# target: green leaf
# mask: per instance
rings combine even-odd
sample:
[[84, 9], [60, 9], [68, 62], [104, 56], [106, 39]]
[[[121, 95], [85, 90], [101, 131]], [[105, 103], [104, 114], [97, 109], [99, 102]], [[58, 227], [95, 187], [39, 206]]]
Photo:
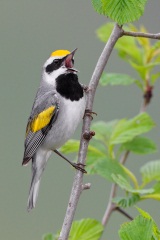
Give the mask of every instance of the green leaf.
[[134, 61], [130, 60], [129, 62], [132, 67], [137, 71], [143, 80], [147, 79], [146, 78], [146, 74], [152, 70], [155, 66], [159, 66], [160, 64], [160, 62], [153, 62], [145, 64], [143, 62], [143, 65], [138, 64], [140, 63], [135, 63]]
[[[117, 42], [115, 46], [115, 47], [118, 51], [119, 54], [121, 58], [128, 60], [128, 58], [133, 60], [141, 64], [143, 63], [142, 58], [142, 53], [140, 48], [138, 47], [136, 39], [132, 37], [130, 37], [122, 36]], [[108, 23], [103, 25], [102, 25], [96, 32], [99, 39], [103, 42], [107, 42], [113, 29], [114, 25], [113, 23]], [[128, 27], [124, 27], [124, 30], [129, 31], [130, 31], [130, 28]]]
[[143, 85], [142, 81], [138, 80], [135, 80], [135, 84], [142, 90], [143, 90]]
[[96, 11], [101, 14], [105, 15], [109, 17], [120, 25], [124, 24], [125, 23], [132, 22], [139, 19], [142, 14], [143, 14], [145, 5], [147, 0], [104, 0], [92, 0], [93, 6]]
[[112, 177], [115, 183], [117, 184], [123, 189], [128, 192], [134, 193], [137, 194], [149, 194], [154, 192], [154, 189], [150, 188], [151, 189], [134, 189], [130, 184], [128, 180], [121, 175], [117, 174], [119, 175], [112, 174]]
[[160, 72], [155, 73], [157, 74], [152, 74], [151, 77], [151, 84], [154, 85], [157, 80], [160, 76]]
[[149, 162], [142, 167], [141, 167], [140, 171], [142, 175], [143, 183], [147, 184], [148, 183], [155, 180], [159, 181], [160, 179], [160, 160], [155, 160], [157, 161], [153, 161]]
[[53, 234], [46, 234], [43, 238], [43, 240], [57, 240], [59, 238], [54, 237]]
[[78, 153], [80, 141], [79, 140], [71, 139], [65, 143], [60, 149], [61, 152], [67, 154], [77, 152]]
[[100, 14], [104, 14], [103, 11], [103, 4], [101, 0], [92, 0], [92, 2], [93, 6], [97, 13], [98, 12]]
[[91, 129], [95, 131], [96, 135], [95, 133], [94, 139], [104, 142], [106, 144], [108, 142], [113, 130], [116, 125], [118, 121], [119, 120], [112, 120], [114, 121], [106, 122], [100, 121], [96, 122], [91, 125]]
[[99, 28], [97, 29], [96, 33], [98, 37], [101, 41], [106, 43], [108, 40], [110, 36], [114, 26], [114, 23], [106, 23], [108, 24], [104, 24]]
[[141, 196], [141, 198], [142, 200], [147, 199], [151, 199], [155, 200], [160, 201], [160, 194], [154, 193], [152, 194], [148, 194]]
[[154, 193], [160, 193], [160, 182], [155, 182], [157, 183], [153, 186], [154, 190]]
[[122, 225], [119, 231], [119, 235], [121, 240], [150, 240], [152, 239], [152, 235], [153, 223], [152, 219], [149, 219], [144, 217], [140, 215], [133, 220], [133, 221], [126, 223], [122, 224]]
[[149, 215], [150, 214], [140, 208], [136, 207], [139, 212], [143, 217], [148, 219], [152, 219], [153, 218]]
[[112, 202], [121, 207], [124, 208], [130, 207], [134, 205], [139, 201], [141, 200], [140, 195], [136, 194], [132, 194], [131, 196], [125, 197], [116, 197], [112, 199]]
[[156, 144], [151, 140], [147, 138], [138, 136], [139, 137], [136, 137], [130, 141], [122, 144], [121, 147], [120, 151], [132, 151], [133, 153], [140, 154], [150, 154], [156, 152], [157, 148], [156, 149]]
[[100, 83], [102, 86], [111, 85], [125, 85], [123, 86], [132, 84], [136, 81], [128, 75], [124, 74], [120, 74], [110, 73], [106, 74], [108, 73], [103, 72], [102, 77], [101, 75]]
[[[89, 144], [88, 149], [87, 156], [87, 160], [86, 158], [87, 163], [86, 170], [88, 174], [94, 174], [96, 173], [97, 165], [103, 158], [107, 158], [107, 149], [105, 145], [98, 141], [93, 140], [91, 144]], [[60, 149], [61, 152], [66, 154], [73, 153], [78, 153], [79, 149], [79, 142], [80, 141], [71, 139], [63, 145]]]
[[97, 172], [97, 167], [98, 163], [102, 161], [102, 159], [106, 159], [107, 158], [107, 154], [106, 150], [102, 144], [100, 142], [96, 141], [97, 142], [93, 141], [92, 142], [92, 146], [90, 143], [87, 154], [87, 160], [86, 158], [87, 163], [85, 168], [88, 174], [96, 174]]
[[95, 173], [103, 177], [108, 180], [113, 182], [113, 180], [112, 175], [115, 174], [117, 175], [118, 173], [121, 177], [122, 175], [124, 179], [128, 179], [128, 177], [123, 167], [117, 160], [108, 158], [106, 157], [107, 158], [102, 158], [101, 161], [98, 162], [95, 167]]
[[110, 145], [118, 144], [120, 143], [124, 143], [131, 140], [138, 135], [147, 132], [152, 129], [155, 125], [153, 121], [150, 116], [146, 113], [142, 113], [129, 120], [123, 119], [118, 122], [113, 131], [110, 140]]
[[103, 231], [103, 227], [101, 223], [96, 220], [92, 219], [81, 219], [83, 220], [73, 222], [69, 238], [69, 240], [98, 240], [100, 237]]
[[158, 240], [160, 239], [160, 232], [157, 226], [157, 225], [153, 219], [148, 212], [145, 211], [140, 208], [136, 207], [139, 212], [141, 215], [141, 216], [145, 218], [153, 221], [152, 231], [153, 239]]

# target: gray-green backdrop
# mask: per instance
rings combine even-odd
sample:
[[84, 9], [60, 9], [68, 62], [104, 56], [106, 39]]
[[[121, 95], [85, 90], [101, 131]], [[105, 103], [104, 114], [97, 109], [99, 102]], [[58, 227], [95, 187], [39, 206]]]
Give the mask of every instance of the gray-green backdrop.
[[[78, 50], [75, 57], [76, 68], [80, 70], [79, 76], [82, 82], [86, 84], [89, 82], [91, 75], [96, 63], [97, 59], [103, 48], [103, 43], [99, 42], [95, 34], [95, 30], [102, 24], [109, 20], [104, 17], [98, 15], [93, 9], [90, 0], [60, 0], [0, 0], [0, 96], [0, 204], [0, 239], [9, 240], [40, 240], [45, 232], [55, 232], [61, 227], [71, 188], [74, 175], [74, 170], [66, 163], [55, 155], [52, 156], [48, 164], [42, 180], [38, 202], [35, 210], [30, 213], [26, 212], [26, 205], [30, 180], [30, 166], [26, 167], [21, 166], [24, 136], [27, 119], [29, 115], [41, 75], [41, 66], [53, 50], [60, 49], [67, 49], [72, 50], [78, 46]], [[113, 87], [103, 88], [99, 87], [94, 105], [94, 110], [99, 114], [94, 120], [102, 119], [107, 120], [124, 117], [131, 117], [138, 113], [141, 101], [141, 92], [134, 86], [130, 87]], [[110, 183], [106, 184], [106, 181], [97, 176], [85, 176], [84, 181], [91, 182], [92, 186], [90, 190], [84, 192], [80, 200], [76, 214], [75, 219], [80, 219], [86, 217], [96, 218], [101, 221], [106, 205], [110, 188]], [[144, 15], [136, 25], [143, 24], [152, 32], [160, 32], [160, 5], [159, 0], [148, 1]], [[125, 218], [115, 213], [112, 217], [105, 233], [103, 239], [118, 240], [117, 230]], [[107, 71], [112, 72], [117, 72], [135, 74], [113, 52], [107, 67]], [[159, 119], [160, 97], [159, 90], [160, 84], [157, 82], [152, 103], [149, 108], [149, 112], [159, 125]], [[160, 211], [160, 203], [148, 202], [145, 203], [143, 208], [148, 211], [154, 216], [155, 220], [159, 221]], [[127, 163], [138, 173], [137, 169], [151, 156], [141, 158], [136, 156], [132, 156]], [[152, 131], [152, 138], [158, 142], [160, 130], [156, 129]], [[80, 133], [80, 126], [74, 137], [78, 138]], [[128, 211], [134, 216], [137, 214], [135, 210]], [[159, 159], [159, 153], [156, 154], [155, 159]]]

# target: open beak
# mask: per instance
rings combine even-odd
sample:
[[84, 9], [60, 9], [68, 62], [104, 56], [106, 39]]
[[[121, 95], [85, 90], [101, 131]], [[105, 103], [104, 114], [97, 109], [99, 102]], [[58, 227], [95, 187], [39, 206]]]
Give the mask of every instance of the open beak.
[[74, 55], [77, 50], [77, 48], [74, 50], [64, 58], [64, 64], [67, 69], [71, 72], [78, 72], [78, 69], [77, 71], [74, 67], [73, 69], [74, 65], [74, 58], [73, 60]]

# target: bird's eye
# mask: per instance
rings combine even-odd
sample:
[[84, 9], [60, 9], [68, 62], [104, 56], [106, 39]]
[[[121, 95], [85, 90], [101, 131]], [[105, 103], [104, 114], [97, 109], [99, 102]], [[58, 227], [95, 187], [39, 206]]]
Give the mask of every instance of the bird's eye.
[[55, 70], [58, 70], [56, 69], [60, 68], [61, 64], [62, 64], [62, 60], [60, 59], [55, 59], [51, 62], [53, 63], [50, 63], [50, 64], [46, 66], [46, 72], [49, 74]]
[[56, 59], [52, 62], [56, 65], [58, 65], [60, 62], [60, 60], [58, 59]]

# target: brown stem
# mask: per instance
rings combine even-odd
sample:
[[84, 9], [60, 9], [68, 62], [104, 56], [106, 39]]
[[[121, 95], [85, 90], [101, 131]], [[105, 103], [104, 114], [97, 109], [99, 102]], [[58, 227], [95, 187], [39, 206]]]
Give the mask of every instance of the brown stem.
[[110, 216], [114, 210], [115, 210], [116, 206], [113, 202], [112, 204], [112, 199], [115, 197], [117, 188], [117, 184], [112, 184], [110, 195], [108, 204], [106, 210], [102, 219], [102, 224], [104, 227], [107, 223], [110, 217]]
[[126, 36], [139, 37], [147, 38], [156, 39], [160, 40], [160, 33], [155, 33], [157, 34], [150, 33], [136, 32], [124, 31], [123, 29], [123, 36]]
[[118, 207], [116, 207], [115, 210], [116, 210], [122, 214], [130, 220], [132, 221], [133, 219], [134, 218], [130, 216], [127, 212], [122, 209]]
[[[88, 87], [86, 109], [89, 109], [90, 112], [92, 112], [93, 103], [96, 90], [97, 87], [99, 82], [100, 77], [107, 63], [111, 53], [117, 40], [122, 36], [122, 28], [115, 24], [114, 28], [109, 39], [100, 56], [94, 71]], [[64, 220], [60, 234], [59, 240], [66, 240], [68, 239], [70, 230], [73, 220], [79, 199], [82, 191], [82, 187], [83, 173], [79, 171], [76, 171], [75, 177], [74, 179], [70, 197]], [[83, 134], [85, 132], [90, 132], [91, 117], [88, 114], [84, 116], [82, 131], [80, 146], [78, 159], [78, 163], [83, 164], [85, 164], [85, 161], [88, 147], [89, 141], [88, 139], [84, 139]]]

